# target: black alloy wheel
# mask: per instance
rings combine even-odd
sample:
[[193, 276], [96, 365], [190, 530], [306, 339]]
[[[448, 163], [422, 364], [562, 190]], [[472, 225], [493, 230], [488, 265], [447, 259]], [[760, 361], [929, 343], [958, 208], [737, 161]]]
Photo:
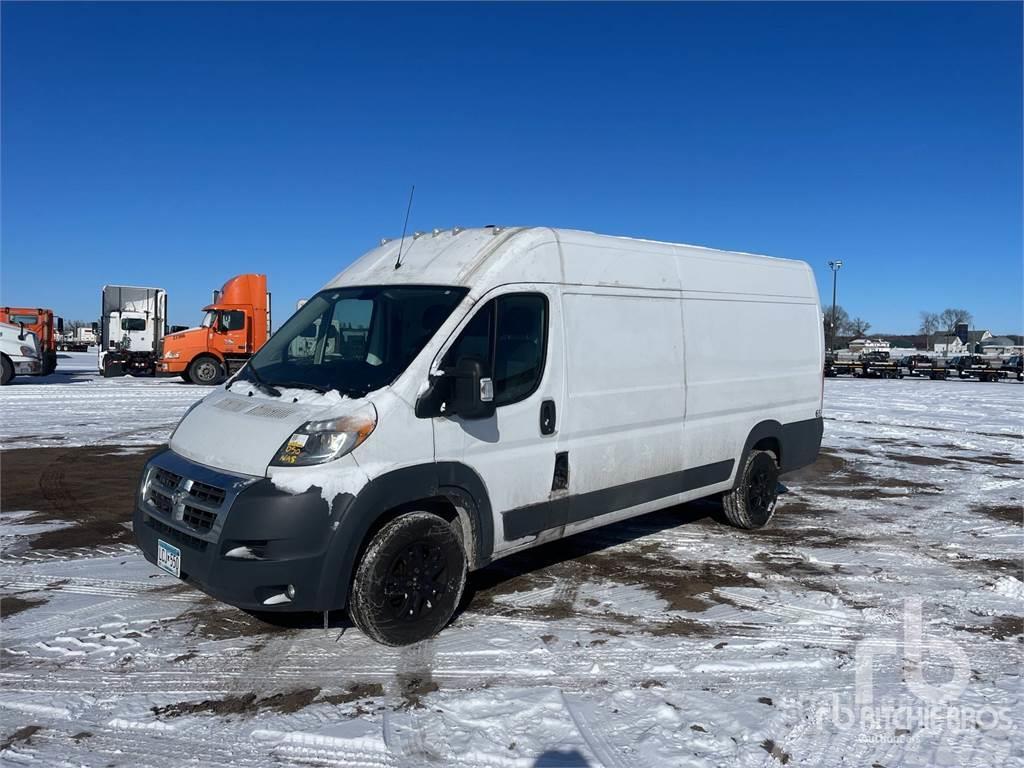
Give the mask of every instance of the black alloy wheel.
[[354, 623], [373, 640], [391, 646], [407, 645], [433, 636], [450, 621], [461, 598], [467, 576], [467, 560], [461, 539], [453, 524], [432, 513], [418, 511], [405, 514], [383, 525], [371, 539], [360, 561], [352, 582], [349, 600], [349, 614]]

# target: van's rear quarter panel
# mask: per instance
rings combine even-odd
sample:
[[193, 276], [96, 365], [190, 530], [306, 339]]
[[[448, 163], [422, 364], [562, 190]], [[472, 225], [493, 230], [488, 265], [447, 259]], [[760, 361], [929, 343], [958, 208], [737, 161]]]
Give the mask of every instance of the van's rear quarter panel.
[[683, 298], [686, 377], [686, 412], [684, 454], [687, 467], [738, 457], [752, 428], [761, 421], [772, 420], [785, 424], [814, 418], [820, 405], [821, 379], [819, 307], [816, 302], [789, 303], [778, 299], [720, 298]]

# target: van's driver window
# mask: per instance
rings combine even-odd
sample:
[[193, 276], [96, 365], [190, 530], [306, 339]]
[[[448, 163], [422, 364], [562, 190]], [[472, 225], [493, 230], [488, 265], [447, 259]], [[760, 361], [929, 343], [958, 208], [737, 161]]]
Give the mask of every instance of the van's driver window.
[[496, 406], [506, 405], [524, 399], [538, 386], [543, 372], [544, 363], [547, 301], [544, 296], [537, 294], [511, 294], [494, 299], [478, 311], [446, 354], [441, 367], [454, 368], [460, 359], [467, 357], [479, 360], [494, 383], [494, 401]]

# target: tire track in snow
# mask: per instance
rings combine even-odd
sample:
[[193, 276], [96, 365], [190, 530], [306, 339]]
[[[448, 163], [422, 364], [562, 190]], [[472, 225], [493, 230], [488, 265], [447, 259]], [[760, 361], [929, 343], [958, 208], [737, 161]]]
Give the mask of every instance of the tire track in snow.
[[604, 734], [595, 729], [578, 705], [573, 703], [564, 691], [560, 691], [563, 704], [575, 727], [591, 752], [599, 761], [604, 768], [630, 768], [633, 764], [632, 760], [626, 762], [620, 750], [616, 748]]

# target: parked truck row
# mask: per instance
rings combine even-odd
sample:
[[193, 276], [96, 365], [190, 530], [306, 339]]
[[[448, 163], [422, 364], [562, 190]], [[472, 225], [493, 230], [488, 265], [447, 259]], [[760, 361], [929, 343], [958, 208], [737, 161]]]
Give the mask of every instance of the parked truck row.
[[945, 380], [950, 378], [973, 379], [986, 382], [1007, 379], [1024, 380], [1024, 357], [1019, 354], [1004, 358], [1000, 357], [969, 354], [941, 357], [922, 354], [914, 354], [893, 359], [889, 352], [876, 350], [859, 354], [827, 353], [823, 372], [826, 377], [847, 376], [867, 378], [889, 378], [922, 377], [934, 380]]
[[133, 375], [179, 376], [186, 382], [208, 385], [218, 384], [235, 372], [265, 343], [270, 334], [271, 322], [270, 294], [267, 290], [267, 276], [260, 274], [244, 274], [229, 279], [220, 290], [214, 291], [211, 303], [203, 308], [203, 319], [197, 328], [167, 328], [167, 292], [159, 288], [112, 285], [103, 287], [97, 368], [105, 377]]
[[271, 295], [267, 289], [267, 277], [262, 274], [242, 274], [229, 279], [220, 290], [213, 291], [213, 300], [204, 308], [202, 322], [195, 328], [168, 325], [168, 295], [162, 288], [106, 284], [101, 290], [100, 321], [65, 331], [64, 320], [50, 309], [27, 307], [0, 307], [0, 324], [9, 327], [4, 336], [28, 334], [35, 340], [37, 364], [32, 366], [21, 360], [20, 344], [4, 346], [4, 385], [15, 375], [49, 375], [57, 369], [58, 352], [96, 350], [98, 371], [105, 377], [124, 376], [179, 376], [186, 382], [209, 385], [217, 384], [236, 372], [263, 346], [271, 332]]

